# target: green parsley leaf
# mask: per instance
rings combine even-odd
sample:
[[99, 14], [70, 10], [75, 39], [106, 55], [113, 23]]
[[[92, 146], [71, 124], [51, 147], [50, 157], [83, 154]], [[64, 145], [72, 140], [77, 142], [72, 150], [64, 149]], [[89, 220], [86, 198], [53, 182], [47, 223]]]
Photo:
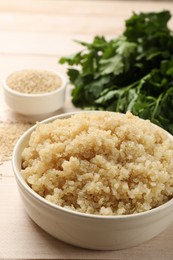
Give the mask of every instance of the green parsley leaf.
[[151, 120], [154, 123], [162, 127], [173, 134], [173, 41], [173, 32], [169, 29], [168, 25], [171, 15], [169, 11], [165, 10], [160, 12], [140, 13], [133, 13], [131, 17], [125, 21], [125, 28], [123, 33], [118, 37], [107, 41], [104, 36], [95, 36], [92, 42], [88, 43], [79, 41], [75, 41], [82, 46], [82, 51], [68, 57], [62, 57], [59, 62], [62, 64], [66, 63], [69, 65], [68, 74], [70, 82], [74, 87], [72, 93], [72, 101], [75, 106], [85, 109], [96, 110], [106, 110], [124, 113], [130, 110], [133, 114], [142, 118]]

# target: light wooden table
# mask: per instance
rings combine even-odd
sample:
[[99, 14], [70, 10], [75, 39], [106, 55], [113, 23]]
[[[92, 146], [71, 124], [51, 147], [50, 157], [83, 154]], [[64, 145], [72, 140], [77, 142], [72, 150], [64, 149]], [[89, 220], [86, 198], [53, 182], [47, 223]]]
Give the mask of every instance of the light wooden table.
[[[0, 79], [1, 83], [6, 74], [16, 69], [33, 67], [38, 68], [51, 68], [56, 69], [65, 73], [66, 68], [57, 63], [59, 57], [70, 54], [81, 48], [72, 40], [75, 39], [90, 41], [96, 35], [103, 35], [107, 37], [114, 37], [122, 32], [124, 24], [124, 20], [130, 16], [132, 11], [156, 11], [164, 9], [168, 9], [173, 12], [173, 3], [164, 1], [163, 2], [137, 1], [84, 1], [26, 0], [21, 1], [13, 0], [0, 0]], [[18, 192], [11, 167], [11, 162], [8, 161], [0, 166], [0, 259], [120, 259], [134, 259], [132, 260], [151, 259], [163, 260], [173, 259], [173, 225], [157, 237], [146, 243], [134, 248], [118, 251], [110, 251], [104, 252], [92, 251], [76, 248], [59, 241], [48, 235], [32, 222], [25, 212], [21, 201]], [[11, 111], [5, 104], [2, 93], [2, 89], [0, 89], [0, 122], [12, 121], [14, 122], [27, 121], [27, 118], [17, 115]], [[61, 113], [75, 110], [70, 99], [70, 85], [68, 88], [66, 102], [64, 108], [56, 113]], [[169, 24], [173, 27], [173, 21]]]

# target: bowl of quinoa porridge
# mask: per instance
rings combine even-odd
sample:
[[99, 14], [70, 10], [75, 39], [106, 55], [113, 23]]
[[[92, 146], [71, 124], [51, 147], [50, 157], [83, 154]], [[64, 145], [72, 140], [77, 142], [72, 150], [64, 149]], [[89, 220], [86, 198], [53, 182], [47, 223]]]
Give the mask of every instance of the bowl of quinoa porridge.
[[12, 163], [15, 176], [26, 210], [31, 218], [42, 228], [50, 234], [63, 241], [81, 247], [102, 250], [109, 250], [125, 248], [135, 246], [156, 236], [172, 223], [173, 219], [173, 137], [165, 131], [147, 120], [140, 119], [128, 112], [124, 114], [102, 111], [82, 111], [55, 116], [38, 123], [27, 131], [19, 140], [14, 148]]
[[27, 115], [31, 116], [36, 115], [50, 114], [61, 108], [64, 104], [65, 99], [66, 83], [66, 78], [60, 73], [55, 70], [49, 69], [22, 69], [24, 70], [19, 70], [12, 73], [6, 77], [3, 83], [3, 87], [5, 100], [8, 106], [14, 111], [20, 114]]

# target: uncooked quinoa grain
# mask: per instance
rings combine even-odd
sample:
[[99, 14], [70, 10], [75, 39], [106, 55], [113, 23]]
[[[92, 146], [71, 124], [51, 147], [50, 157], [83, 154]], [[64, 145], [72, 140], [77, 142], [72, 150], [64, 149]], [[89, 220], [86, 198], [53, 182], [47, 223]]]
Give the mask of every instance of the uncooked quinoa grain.
[[15, 144], [19, 137], [30, 127], [31, 127], [31, 124], [27, 123], [10, 123], [4, 122], [6, 123], [0, 123], [0, 164], [1, 164], [6, 161], [11, 159], [12, 152]]
[[66, 208], [84, 213], [104, 215], [121, 215], [137, 213], [149, 210], [158, 206], [166, 202], [173, 197], [173, 139], [163, 130], [153, 125], [149, 122], [134, 116], [131, 113], [123, 114], [107, 112], [84, 112], [75, 115], [67, 119], [59, 119], [47, 124], [38, 124], [35, 131], [31, 135], [28, 146], [22, 151], [22, 174], [27, 182], [33, 190], [50, 202]]
[[19, 71], [14, 73], [7, 79], [7, 83], [10, 88], [18, 92], [30, 94], [38, 94], [42, 93], [51, 92], [57, 89], [61, 86], [61, 80], [59, 76], [55, 73], [50, 71], [42, 70], [22, 70], [24, 71]]

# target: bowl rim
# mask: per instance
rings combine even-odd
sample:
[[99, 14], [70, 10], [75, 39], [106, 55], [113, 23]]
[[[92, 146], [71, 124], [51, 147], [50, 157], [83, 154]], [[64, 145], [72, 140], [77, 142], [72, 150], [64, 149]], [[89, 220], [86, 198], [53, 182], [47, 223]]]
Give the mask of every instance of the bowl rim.
[[[46, 68], [26, 68], [22, 69], [19, 69], [12, 72], [5, 76], [4, 80], [3, 81], [2, 88], [3, 86], [4, 90], [16, 96], [20, 97], [31, 98], [46, 97], [54, 95], [54, 94], [59, 92], [66, 87], [67, 83], [67, 80], [64, 74], [60, 72], [55, 70], [56, 69]], [[10, 87], [9, 86], [7, 83], [8, 78], [14, 74], [18, 72], [27, 71], [27, 70], [30, 71], [30, 70], [41, 71], [46, 71], [51, 72], [57, 75], [61, 80], [61, 86], [56, 89], [50, 92], [40, 93], [23, 93], [15, 90]]]
[[[143, 212], [131, 214], [121, 215], [104, 215], [85, 213], [66, 208], [50, 202], [45, 199], [35, 192], [27, 183], [22, 176], [19, 169], [18, 168], [17, 162], [19, 158], [18, 158], [17, 154], [18, 150], [25, 139], [31, 135], [31, 134], [35, 129], [37, 125], [38, 124], [35, 124], [27, 130], [24, 133], [18, 140], [15, 145], [12, 155], [12, 166], [14, 174], [19, 185], [24, 188], [27, 193], [39, 202], [53, 209], [58, 210], [71, 215], [80, 217], [85, 218], [99, 219], [104, 220], [109, 220], [107, 219], [113, 220], [117, 219], [120, 220], [129, 219], [133, 219], [145, 216], [150, 216], [156, 214], [160, 211], [163, 211], [171, 206], [173, 206], [173, 198], [172, 198], [163, 204], [157, 207]], [[78, 111], [66, 113], [61, 114], [50, 117], [39, 122], [39, 124], [43, 124], [51, 122], [57, 119], [65, 119], [79, 113], [89, 113], [87, 112], [95, 113], [104, 112], [115, 113], [117, 112], [105, 111], [90, 111], [84, 110], [86, 111]], [[173, 136], [163, 129], [161, 128], [171, 138], [173, 138]], [[154, 124], [152, 124], [156, 127], [160, 128], [160, 127]]]

